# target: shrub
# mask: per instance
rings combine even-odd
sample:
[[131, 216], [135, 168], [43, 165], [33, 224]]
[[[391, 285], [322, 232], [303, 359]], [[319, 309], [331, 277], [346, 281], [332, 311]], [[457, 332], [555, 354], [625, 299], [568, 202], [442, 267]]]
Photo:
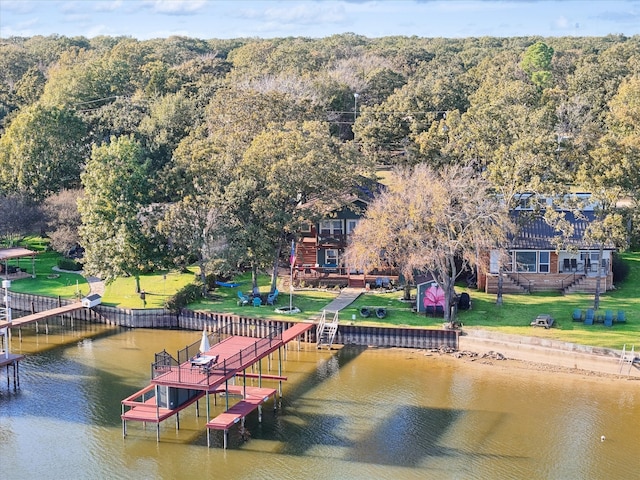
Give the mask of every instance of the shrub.
[[619, 255], [615, 254], [614, 253], [612, 261], [612, 266], [613, 280], [614, 284], [620, 283], [624, 281], [627, 277], [630, 271], [630, 267], [628, 263], [623, 260]]
[[82, 270], [82, 264], [72, 259], [66, 258], [60, 258], [57, 262], [57, 267], [62, 270], [73, 271], [77, 271]]
[[199, 300], [203, 298], [202, 286], [202, 282], [194, 282], [194, 283], [187, 285], [181, 289], [174, 295], [167, 300], [164, 306], [169, 310], [176, 313], [187, 306], [188, 304]]

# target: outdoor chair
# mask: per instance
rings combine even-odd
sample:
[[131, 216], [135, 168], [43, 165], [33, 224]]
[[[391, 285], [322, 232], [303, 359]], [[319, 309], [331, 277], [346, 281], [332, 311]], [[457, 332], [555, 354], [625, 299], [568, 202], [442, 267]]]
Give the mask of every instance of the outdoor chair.
[[572, 320], [575, 321], [580, 321], [580, 323], [583, 319], [583, 314], [581, 309], [575, 308], [572, 315]]
[[268, 294], [267, 299], [267, 304], [272, 306], [276, 303], [278, 296], [279, 292], [277, 288], [276, 288], [273, 293]]
[[622, 310], [618, 310], [617, 313], [616, 323], [625, 323], [626, 321], [626, 316], [624, 311]]
[[613, 323], [613, 311], [609, 310], [606, 310], [605, 315], [604, 322], [604, 326], [607, 327], [611, 327]]
[[260, 296], [255, 296], [253, 299], [253, 305], [254, 307], [258, 307], [262, 305], [262, 300]]
[[250, 300], [248, 296], [244, 294], [240, 291], [237, 291], [237, 293], [239, 300], [239, 304], [243, 305], [247, 305], [248, 304]]
[[365, 307], [364, 307], [360, 309], [360, 315], [365, 318], [367, 318], [370, 316], [371, 312], [369, 308]]
[[585, 316], [584, 323], [586, 325], [593, 325], [594, 323], [595, 315], [594, 310], [590, 308], [591, 309], [587, 309]]
[[376, 317], [380, 319], [381, 319], [385, 318], [387, 314], [387, 310], [384, 308], [381, 307], [376, 309]]

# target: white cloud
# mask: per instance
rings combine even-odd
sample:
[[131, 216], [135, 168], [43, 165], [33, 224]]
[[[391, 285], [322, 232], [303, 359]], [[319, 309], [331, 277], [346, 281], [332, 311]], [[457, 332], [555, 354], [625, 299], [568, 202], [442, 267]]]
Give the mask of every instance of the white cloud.
[[558, 18], [554, 21], [554, 26], [559, 29], [565, 29], [570, 28], [570, 23], [569, 21], [566, 17], [562, 16]]
[[23, 14], [30, 13], [36, 10], [36, 2], [21, 0], [2, 0], [2, 10], [13, 13], [18, 14]]
[[188, 15], [195, 14], [206, 6], [207, 2], [206, 0], [148, 0], [142, 3], [150, 6], [154, 12], [173, 15]]
[[269, 8], [264, 11], [264, 18], [268, 21], [283, 23], [309, 24], [342, 22], [345, 18], [345, 12], [341, 5], [333, 5], [327, 6], [320, 4], [299, 4], [292, 8], [283, 7], [279, 8]]
[[112, 0], [110, 1], [104, 1], [96, 2], [95, 9], [96, 11], [107, 12], [111, 12], [115, 11], [119, 9], [123, 6], [123, 0]]

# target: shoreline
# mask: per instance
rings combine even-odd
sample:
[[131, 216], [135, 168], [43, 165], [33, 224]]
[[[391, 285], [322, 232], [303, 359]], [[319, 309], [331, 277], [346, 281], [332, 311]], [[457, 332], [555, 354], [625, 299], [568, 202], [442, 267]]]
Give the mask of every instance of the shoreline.
[[[577, 374], [590, 377], [614, 378], [629, 380], [640, 380], [640, 364], [621, 364], [619, 356], [609, 356], [566, 350], [523, 342], [510, 341], [512, 337], [508, 336], [501, 337], [498, 333], [488, 336], [460, 335], [457, 356], [471, 362], [490, 363], [494, 366], [498, 364], [512, 368], [560, 373]], [[492, 358], [495, 353], [502, 354], [506, 358], [500, 361]], [[465, 355], [466, 352], [472, 352], [478, 356]]]

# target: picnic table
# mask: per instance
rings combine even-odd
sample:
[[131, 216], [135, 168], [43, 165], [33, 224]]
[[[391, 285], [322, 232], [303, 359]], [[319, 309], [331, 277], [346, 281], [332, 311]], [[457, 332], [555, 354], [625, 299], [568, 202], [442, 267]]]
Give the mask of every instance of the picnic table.
[[218, 355], [201, 355], [193, 357], [190, 361], [192, 369], [197, 368], [203, 373], [208, 373], [211, 367], [216, 364], [218, 359]]
[[531, 322], [530, 326], [539, 327], [549, 328], [553, 325], [554, 321], [554, 320], [550, 315], [546, 314], [542, 314], [537, 316], [535, 320]]

